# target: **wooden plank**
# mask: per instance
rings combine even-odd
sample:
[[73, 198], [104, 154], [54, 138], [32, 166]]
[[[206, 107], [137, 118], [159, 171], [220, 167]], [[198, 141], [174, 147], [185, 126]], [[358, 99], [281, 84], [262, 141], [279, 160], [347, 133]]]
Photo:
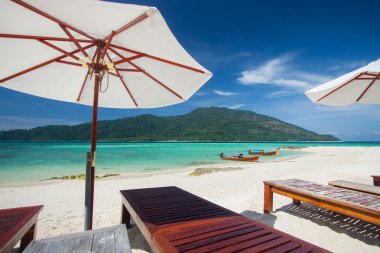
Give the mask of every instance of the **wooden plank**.
[[195, 240], [187, 241], [185, 244], [176, 246], [179, 252], [188, 251], [192, 249], [198, 249], [199, 247], [206, 246], [213, 243], [217, 243], [221, 241], [227, 241], [232, 238], [251, 233], [261, 229], [260, 228], [256, 226], [251, 226], [240, 229], [222, 233], [213, 232], [213, 233], [204, 234], [200, 237], [196, 237], [196, 239]]
[[275, 248], [267, 251], [266, 253], [283, 253], [290, 252], [296, 249], [301, 247], [302, 246], [293, 242], [288, 242], [287, 244], [283, 245], [280, 247]]
[[274, 248], [277, 248], [282, 246], [290, 241], [288, 238], [281, 237], [279, 238], [265, 242], [255, 246], [248, 248], [239, 252], [243, 253], [260, 252], [266, 252]]
[[[151, 188], [128, 190], [121, 191], [122, 198], [122, 202], [126, 210], [132, 217], [150, 246], [153, 252], [162, 252], [166, 253], [187, 251], [185, 252], [212, 252], [230, 247], [238, 247], [244, 250], [249, 247], [272, 240], [280, 239], [283, 244], [290, 242], [295, 244], [299, 247], [318, 252], [329, 252], [325, 250], [262, 224], [210, 202], [176, 187], [161, 187], [159, 188]], [[274, 248], [267, 245], [264, 251]], [[150, 207], [150, 203], [153, 203], [153, 207], [158, 209], [156, 211]], [[285, 247], [290, 248], [290, 244]]]
[[0, 252], [8, 252], [21, 240], [21, 244], [20, 248], [23, 250], [31, 241], [35, 237], [36, 233], [36, 226], [38, 215], [42, 210], [44, 206], [40, 205], [38, 206], [32, 206], [15, 208], [5, 209], [0, 209], [0, 232], [1, 230], [0, 239]]
[[35, 253], [39, 253], [40, 250], [43, 245], [44, 244], [38, 241], [33, 240], [23, 252], [24, 253], [32, 252]]
[[71, 252], [86, 253], [90, 252], [97, 253], [111, 253], [115, 252], [120, 253], [131, 253], [127, 231], [125, 225], [118, 225], [115, 226], [99, 229], [66, 235], [37, 240], [33, 241], [26, 249], [23, 253], [73, 253]]
[[114, 234], [114, 230], [105, 230], [107, 231], [103, 231], [95, 232], [93, 235], [92, 248], [93, 253], [104, 253], [108, 252], [111, 253], [115, 253], [116, 249]]
[[354, 190], [357, 191], [368, 193], [378, 195], [380, 195], [380, 187], [376, 186], [358, 183], [344, 180], [334, 180], [336, 181], [331, 181], [327, 183], [330, 185], [336, 187]]
[[278, 238], [281, 236], [279, 235], [275, 235], [273, 234], [269, 231], [261, 229], [262, 230], [257, 230], [250, 233], [235, 237], [228, 240], [220, 241], [205, 246], [194, 250], [195, 253], [198, 249], [198, 251], [203, 252], [236, 252], [240, 249], [244, 248], [243, 242], [247, 242], [251, 244], [256, 243], [260, 240], [257, 238], [267, 238], [263, 240], [268, 240], [268, 236], [273, 239], [274, 238]]
[[[91, 252], [91, 244], [92, 236], [90, 235], [83, 235], [83, 236], [71, 238], [69, 240], [65, 239], [59, 240], [44, 241], [40, 243], [42, 243], [42, 247], [40, 249], [38, 253], [65, 253], [74, 252], [78, 253]], [[25, 251], [28, 253], [32, 253], [33, 252], [29, 250]]]
[[178, 240], [182, 240], [191, 237], [197, 236], [203, 234], [209, 233], [214, 231], [218, 231], [230, 228], [240, 227], [245, 225], [252, 226], [251, 224], [244, 219], [238, 220], [234, 219], [236, 220], [232, 220], [223, 222], [218, 222], [207, 225], [207, 227], [201, 226], [192, 227], [187, 229], [182, 229], [181, 231], [177, 231], [172, 234], [169, 233], [166, 237], [167, 237], [167, 239], [175, 243], [177, 243]]
[[114, 230], [115, 236], [114, 234], [116, 244], [115, 248], [115, 252], [118, 253], [129, 253], [133, 252], [131, 250], [130, 243], [127, 231], [125, 226], [118, 226], [117, 229]]

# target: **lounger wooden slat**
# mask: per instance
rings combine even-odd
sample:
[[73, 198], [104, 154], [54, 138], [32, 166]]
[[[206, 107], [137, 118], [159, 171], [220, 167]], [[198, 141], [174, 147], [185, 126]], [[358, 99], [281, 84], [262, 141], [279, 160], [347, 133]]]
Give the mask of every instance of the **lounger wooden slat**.
[[363, 220], [375, 224], [380, 225], [380, 196], [372, 194], [361, 192], [354, 190], [345, 189], [328, 185], [322, 185], [298, 179], [290, 179], [286, 180], [264, 181], [264, 212], [268, 213], [272, 212], [273, 206], [273, 193], [275, 193], [286, 196], [298, 201], [302, 201], [319, 206], [323, 208]]
[[33, 206], [5, 209], [0, 209], [0, 253], [9, 252], [21, 239], [20, 249], [21, 253], [36, 236], [36, 230], [38, 214], [42, 211], [43, 207], [42, 205], [38, 206]]
[[128, 224], [130, 217], [134, 220], [153, 251], [167, 253], [178, 252], [195, 253], [212, 252], [234, 252], [238, 251], [255, 252], [288, 252], [298, 249], [305, 249], [305, 252], [329, 252], [323, 249], [248, 218], [217, 205], [176, 187], [152, 188], [128, 190], [121, 191], [122, 199], [122, 222]]
[[334, 180], [336, 181], [332, 181], [328, 182], [329, 185], [341, 188], [348, 189], [349, 189], [362, 192], [367, 193], [378, 195], [380, 196], [380, 187], [371, 185], [364, 184], [353, 182], [348, 181], [344, 180]]

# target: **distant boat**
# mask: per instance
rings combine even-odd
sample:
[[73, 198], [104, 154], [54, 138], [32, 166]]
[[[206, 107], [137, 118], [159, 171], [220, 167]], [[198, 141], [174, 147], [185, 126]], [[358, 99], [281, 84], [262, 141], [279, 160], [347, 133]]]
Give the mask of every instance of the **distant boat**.
[[259, 160], [260, 156], [254, 156], [244, 157], [243, 154], [236, 155], [224, 156], [224, 154], [222, 153], [219, 155], [221, 159], [226, 160], [238, 161], [242, 161], [253, 162]]
[[265, 152], [262, 150], [257, 150], [251, 151], [253, 150], [248, 150], [248, 154], [251, 155], [267, 156], [274, 156], [279, 154], [279, 150], [277, 150], [269, 152]]

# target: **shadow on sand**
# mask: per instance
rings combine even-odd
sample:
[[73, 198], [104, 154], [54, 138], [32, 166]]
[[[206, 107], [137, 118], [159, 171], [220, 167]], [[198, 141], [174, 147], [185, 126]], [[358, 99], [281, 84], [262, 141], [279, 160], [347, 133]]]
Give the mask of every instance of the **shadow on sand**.
[[371, 245], [380, 246], [380, 226], [379, 226], [354, 218], [321, 208], [305, 203], [303, 203], [299, 206], [292, 204], [287, 205], [280, 208], [275, 211], [278, 212], [283, 212], [294, 215], [298, 217], [306, 219], [314, 222], [319, 225], [328, 227], [333, 230], [339, 233], [344, 233], [352, 238], [357, 239], [367, 244]]
[[263, 223], [271, 227], [273, 227], [277, 218], [275, 215], [269, 214], [264, 214], [249, 210], [246, 210], [242, 212], [241, 215]]

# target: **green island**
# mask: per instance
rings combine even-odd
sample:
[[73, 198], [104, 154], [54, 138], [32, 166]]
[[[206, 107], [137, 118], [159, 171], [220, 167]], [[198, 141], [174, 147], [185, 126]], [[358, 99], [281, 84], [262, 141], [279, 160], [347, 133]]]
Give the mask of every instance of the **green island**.
[[[260, 114], [250, 111], [230, 109], [222, 107], [210, 107], [208, 108], [199, 108], [189, 113], [183, 115], [162, 117], [151, 115], [144, 115], [121, 119], [100, 121], [98, 125], [98, 130], [97, 137], [99, 141], [222, 141], [296, 141], [340, 141], [332, 135], [321, 135], [292, 124], [284, 122], [275, 118]], [[71, 126], [63, 125], [53, 125], [35, 128], [27, 130], [12, 130], [0, 132], [0, 141], [89, 141], [91, 136], [91, 123], [85, 123], [78, 125]]]

